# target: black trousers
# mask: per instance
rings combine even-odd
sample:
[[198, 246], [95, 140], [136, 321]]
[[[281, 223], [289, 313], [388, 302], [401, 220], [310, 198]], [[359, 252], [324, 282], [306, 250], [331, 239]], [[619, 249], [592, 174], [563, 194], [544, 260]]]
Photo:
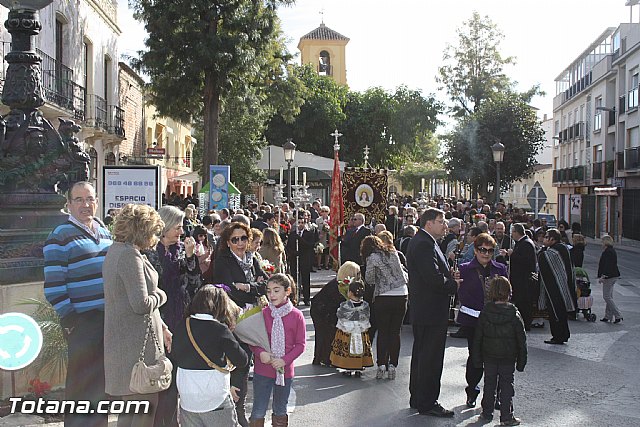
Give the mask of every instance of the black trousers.
[[[65, 400], [91, 400], [94, 404], [98, 401], [107, 399], [105, 392], [104, 347], [104, 312], [94, 310], [77, 315], [77, 320], [71, 332], [65, 334], [68, 347], [68, 360], [65, 396]], [[65, 427], [108, 427], [108, 414], [65, 414], [64, 421]]]
[[528, 330], [530, 329], [533, 317], [532, 314], [532, 302], [530, 298], [524, 298], [517, 300], [512, 301], [516, 306], [521, 314], [526, 329]]
[[515, 366], [515, 362], [500, 362], [484, 361], [484, 388], [482, 402], [482, 410], [485, 415], [493, 414], [496, 400], [496, 387], [499, 386], [499, 394], [498, 399], [500, 403], [501, 421], [510, 420], [513, 416], [514, 377]]
[[311, 266], [309, 265], [301, 264], [299, 278], [298, 275], [298, 271], [297, 266], [295, 262], [291, 262], [290, 266], [291, 270], [291, 274], [295, 281], [297, 286], [299, 286], [299, 294], [302, 301], [306, 302], [310, 302], [310, 280]]
[[473, 348], [475, 333], [475, 326], [464, 326], [467, 332], [468, 350], [469, 355], [466, 364], [465, 378], [467, 383], [467, 394], [475, 389], [479, 390], [478, 385], [483, 375], [483, 369], [475, 367], [473, 363]]
[[555, 310], [553, 309], [547, 295], [547, 310], [549, 314], [549, 323], [552, 336], [554, 340], [562, 342], [567, 342], [570, 337], [570, 332], [568, 324], [568, 314], [563, 304]]
[[410, 391], [410, 405], [421, 411], [428, 411], [436, 404], [439, 397], [445, 350], [447, 327], [446, 323], [442, 325], [434, 325], [412, 324], [414, 339], [412, 355], [409, 387]]
[[400, 336], [401, 328], [407, 305], [407, 296], [378, 296], [375, 300], [374, 309], [376, 321], [378, 326], [377, 334], [377, 366], [388, 366], [390, 364], [397, 367], [401, 345]]
[[326, 365], [330, 365], [330, 356], [332, 348], [332, 343], [335, 336], [336, 327], [325, 320], [316, 315], [315, 317], [313, 312], [311, 316], [313, 321], [315, 333], [314, 363], [322, 363]]
[[[178, 392], [176, 383], [177, 373], [177, 363], [172, 361], [173, 365], [171, 386], [168, 389], [158, 393], [158, 403], [154, 419], [154, 427], [178, 427]], [[169, 358], [171, 359], [171, 355], [169, 354]]]

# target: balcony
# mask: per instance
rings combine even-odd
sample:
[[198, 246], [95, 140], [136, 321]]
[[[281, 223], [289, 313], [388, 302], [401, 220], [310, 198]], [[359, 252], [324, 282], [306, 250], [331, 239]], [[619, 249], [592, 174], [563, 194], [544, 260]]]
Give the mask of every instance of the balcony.
[[554, 184], [571, 183], [583, 183], [585, 179], [585, 166], [575, 166], [577, 167], [554, 170], [552, 174], [552, 181]]
[[629, 148], [625, 149], [624, 156], [624, 167], [625, 171], [628, 170], [632, 170], [640, 168], [639, 153], [640, 147]]
[[86, 125], [99, 129], [101, 128], [106, 130], [108, 125], [107, 120], [107, 103], [105, 99], [95, 94], [87, 94], [86, 113]]
[[116, 105], [109, 105], [108, 107], [109, 111], [107, 131], [120, 137], [125, 137], [124, 122], [124, 110]]
[[592, 172], [591, 179], [595, 181], [596, 180], [602, 180], [603, 174], [603, 166], [604, 162], [597, 162], [592, 164]]

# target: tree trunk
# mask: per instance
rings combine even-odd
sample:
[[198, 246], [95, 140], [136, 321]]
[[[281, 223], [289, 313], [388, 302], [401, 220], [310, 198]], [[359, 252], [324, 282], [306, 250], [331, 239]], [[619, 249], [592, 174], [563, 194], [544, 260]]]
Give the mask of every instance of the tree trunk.
[[204, 125], [203, 158], [202, 170], [203, 182], [203, 186], [209, 182], [209, 165], [218, 165], [219, 118], [220, 112], [220, 91], [216, 84], [217, 80], [212, 72], [205, 72], [204, 105]]

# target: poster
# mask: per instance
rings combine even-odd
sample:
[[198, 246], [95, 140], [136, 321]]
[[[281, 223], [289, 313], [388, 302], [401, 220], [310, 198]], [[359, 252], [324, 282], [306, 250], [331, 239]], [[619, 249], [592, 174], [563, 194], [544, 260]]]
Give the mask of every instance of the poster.
[[161, 197], [160, 166], [103, 166], [103, 184], [101, 198], [103, 202], [103, 219], [107, 214], [110, 209], [120, 209], [125, 205], [130, 203], [135, 204], [144, 204], [152, 207], [157, 210], [161, 207], [160, 205]]
[[581, 215], [581, 196], [582, 195], [579, 194], [575, 195], [571, 195], [570, 198], [571, 209], [570, 212], [571, 215]]
[[226, 165], [210, 165], [209, 194], [209, 209], [213, 210], [217, 210], [225, 208], [229, 208], [229, 190], [230, 166]]

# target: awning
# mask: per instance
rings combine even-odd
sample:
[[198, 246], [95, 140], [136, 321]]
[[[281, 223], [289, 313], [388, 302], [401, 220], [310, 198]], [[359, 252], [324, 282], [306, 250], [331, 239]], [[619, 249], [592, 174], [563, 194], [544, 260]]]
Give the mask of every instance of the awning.
[[[236, 194], [240, 195], [241, 193], [235, 186], [232, 182], [230, 182], [228, 183], [229, 187], [229, 194]], [[200, 193], [208, 193], [209, 191], [209, 183], [207, 183], [200, 191]]]
[[178, 180], [194, 182], [199, 182], [200, 178], [198, 172], [194, 171], [183, 175], [175, 176], [168, 179], [171, 180]]

